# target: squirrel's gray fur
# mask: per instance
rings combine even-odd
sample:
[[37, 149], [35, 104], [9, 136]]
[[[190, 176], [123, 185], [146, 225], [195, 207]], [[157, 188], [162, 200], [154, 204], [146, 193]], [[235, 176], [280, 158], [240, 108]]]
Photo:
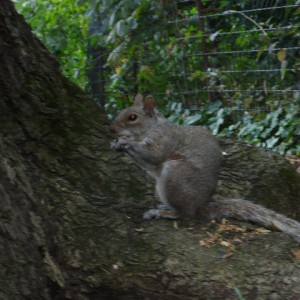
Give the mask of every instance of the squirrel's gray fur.
[[[237, 199], [227, 199], [215, 201], [210, 200], [216, 187], [221, 160], [221, 153], [217, 141], [209, 131], [203, 127], [197, 126], [181, 126], [172, 124], [154, 108], [154, 99], [150, 96], [146, 97], [145, 101], [138, 95], [133, 106], [121, 111], [112, 124], [112, 128], [117, 138], [110, 147], [117, 151], [125, 151], [133, 160], [150, 174], [156, 181], [156, 192], [161, 202], [171, 206], [179, 215], [193, 218], [202, 217], [219, 218], [230, 217], [252, 222], [270, 228], [276, 228], [292, 236], [296, 241], [300, 242], [300, 223], [268, 209], [245, 200]], [[148, 219], [150, 214], [146, 215]]]

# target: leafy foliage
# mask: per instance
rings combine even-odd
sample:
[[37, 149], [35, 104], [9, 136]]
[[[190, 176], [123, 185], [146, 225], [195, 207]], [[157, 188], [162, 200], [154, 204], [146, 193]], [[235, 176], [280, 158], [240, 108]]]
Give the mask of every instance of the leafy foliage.
[[87, 60], [86, 47], [88, 38], [89, 12], [90, 3], [88, 1], [72, 0], [66, 0], [62, 1], [58, 0], [15, 0], [16, 7], [29, 23], [37, 37], [42, 40], [52, 53], [59, 58], [63, 70], [67, 77], [73, 80], [82, 87], [85, 87], [87, 83], [86, 76], [86, 68]]
[[[17, 6], [29, 21], [35, 32], [46, 44], [53, 53], [59, 57], [66, 75], [84, 87], [87, 85], [86, 73], [89, 65], [86, 50], [88, 38], [106, 50], [105, 78], [107, 99], [106, 109], [109, 116], [113, 117], [119, 109], [130, 104], [135, 93], [151, 94], [156, 98], [159, 107], [174, 122], [181, 124], [202, 124], [210, 127], [214, 134], [245, 139], [260, 146], [272, 148], [281, 153], [299, 153], [300, 113], [299, 72], [300, 64], [299, 55], [300, 9], [296, 7], [298, 0], [281, 0], [243, 1], [229, 0], [197, 1], [200, 7], [198, 12], [194, 1], [107, 0], [81, 1], [72, 1], [44, 0], [17, 0]], [[105, 34], [88, 36], [89, 17], [96, 12], [100, 15], [106, 30]]]
[[[213, 133], [222, 137], [232, 137], [242, 139], [250, 142], [262, 147], [270, 148], [282, 154], [300, 153], [300, 141], [299, 143], [300, 130], [299, 105], [291, 103], [285, 106], [280, 106], [276, 109], [267, 113], [263, 112], [256, 112], [256, 114], [251, 114], [247, 112], [235, 114], [240, 109], [237, 107], [232, 107], [228, 108], [222, 107], [222, 103], [218, 101], [217, 102], [204, 106], [199, 110], [195, 111], [191, 111], [182, 107], [182, 103], [173, 103], [171, 106], [170, 121], [182, 125], [203, 125], [208, 127]], [[234, 115], [235, 120], [232, 119]]]

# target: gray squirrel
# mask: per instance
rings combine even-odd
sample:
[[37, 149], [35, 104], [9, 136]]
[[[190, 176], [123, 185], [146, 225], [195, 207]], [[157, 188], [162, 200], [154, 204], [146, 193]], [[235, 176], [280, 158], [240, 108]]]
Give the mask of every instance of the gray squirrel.
[[216, 188], [222, 155], [217, 141], [207, 128], [199, 126], [181, 126], [170, 123], [155, 107], [155, 102], [152, 96], [147, 96], [144, 101], [142, 95], [137, 95], [133, 106], [121, 111], [112, 124], [112, 129], [117, 138], [111, 144], [112, 150], [125, 152], [156, 181], [156, 192], [162, 205], [155, 209], [151, 209], [144, 214], [144, 219], [159, 218], [175, 218], [179, 215], [184, 217], [209, 219], [233, 218], [252, 222], [267, 228], [275, 228], [289, 235], [296, 241], [300, 243], [300, 223], [252, 202], [240, 199], [226, 199], [213, 201], [212, 196]]

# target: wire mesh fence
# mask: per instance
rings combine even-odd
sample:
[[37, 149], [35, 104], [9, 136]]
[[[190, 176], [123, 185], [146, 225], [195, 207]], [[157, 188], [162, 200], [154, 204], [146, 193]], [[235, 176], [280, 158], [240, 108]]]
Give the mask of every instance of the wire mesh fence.
[[[102, 58], [109, 59], [112, 54], [123, 63], [107, 67], [104, 72], [105, 76], [97, 83], [104, 86], [101, 94], [91, 95], [95, 98], [104, 96], [108, 99], [120, 99], [131, 98], [136, 92], [151, 93], [166, 103], [171, 102], [182, 102], [187, 108], [193, 108], [216, 101], [221, 101], [226, 105], [230, 107], [235, 99], [240, 99], [238, 110], [242, 111], [259, 107], [259, 102], [269, 101], [278, 106], [300, 99], [300, 79], [299, 74], [300, 66], [299, 55], [300, 51], [299, 34], [299, 3], [294, 1], [251, 1], [248, 6], [237, 4], [233, 7], [225, 7], [222, 12], [212, 6], [208, 12], [204, 8], [200, 11], [196, 9], [198, 1], [176, 1], [184, 5], [183, 9], [177, 5], [175, 14], [171, 14], [165, 19], [160, 21], [159, 35], [152, 34], [139, 43], [136, 51], [132, 51], [125, 48], [108, 49], [97, 54], [91, 59], [90, 64]], [[270, 109], [277, 109], [272, 104]], [[160, 43], [160, 47], [155, 46]]]

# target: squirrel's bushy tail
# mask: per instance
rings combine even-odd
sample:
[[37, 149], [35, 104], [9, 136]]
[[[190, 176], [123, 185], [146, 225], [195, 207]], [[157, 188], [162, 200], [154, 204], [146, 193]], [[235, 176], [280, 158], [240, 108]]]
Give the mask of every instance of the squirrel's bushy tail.
[[214, 219], [227, 218], [231, 218], [240, 219], [244, 221], [249, 221], [264, 227], [272, 229], [277, 229], [289, 235], [296, 241], [300, 243], [300, 223], [285, 216], [266, 208], [248, 201], [240, 199], [225, 199], [223, 200], [218, 200], [210, 203], [209, 208], [210, 214], [210, 218]]

